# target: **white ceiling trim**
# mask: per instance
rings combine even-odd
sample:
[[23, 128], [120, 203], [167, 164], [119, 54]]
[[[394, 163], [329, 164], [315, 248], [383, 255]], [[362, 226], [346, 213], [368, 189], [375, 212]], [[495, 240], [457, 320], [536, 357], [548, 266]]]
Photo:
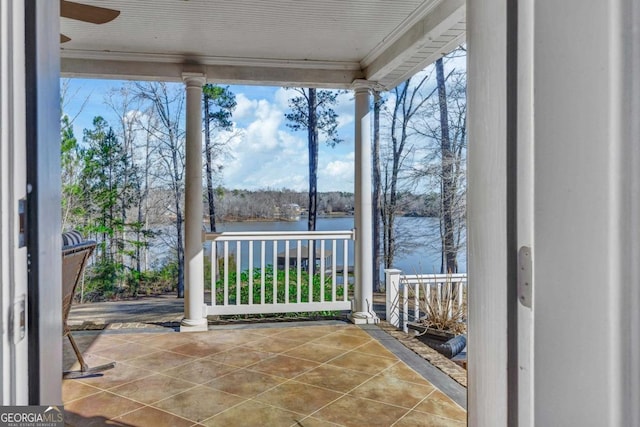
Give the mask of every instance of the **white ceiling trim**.
[[332, 70], [361, 70], [361, 65], [357, 62], [332, 61], [298, 60], [266, 59], [258, 58], [243, 58], [200, 56], [190, 56], [170, 54], [141, 53], [127, 52], [98, 52], [90, 50], [67, 50], [61, 49], [61, 59], [76, 59], [106, 61], [143, 62], [178, 64], [193, 63], [204, 65], [220, 65], [241, 67], [245, 66], [252, 67], [263, 67]]
[[[365, 75], [367, 79], [380, 82], [388, 88], [391, 83], [384, 83], [387, 76], [393, 74], [395, 70], [402, 67], [424, 47], [442, 37], [444, 33], [465, 20], [465, 0], [446, 0], [441, 3], [427, 15], [417, 22], [381, 54], [369, 63], [361, 63], [362, 67], [365, 71]], [[447, 48], [440, 48], [436, 59], [456, 46]], [[425, 63], [421, 57], [419, 63]], [[464, 32], [460, 33], [464, 37]]]
[[383, 40], [361, 60], [361, 64], [365, 67], [372, 63], [372, 62], [386, 51], [396, 42], [405, 35], [407, 29], [411, 28], [420, 21], [424, 19], [439, 3], [446, 0], [431, 0], [433, 1], [423, 3], [418, 7], [414, 13], [409, 16], [389, 34], [389, 36]]
[[206, 65], [182, 62], [178, 63], [139, 61], [121, 61], [73, 58], [62, 58], [61, 63], [61, 74], [65, 77], [86, 77], [108, 79], [165, 81], [181, 82], [183, 72], [197, 72], [205, 74], [208, 82], [223, 84], [241, 84], [304, 87], [314, 87], [344, 89], [348, 89], [354, 80], [364, 78], [361, 70], [336, 70], [303, 68], [220, 65]]

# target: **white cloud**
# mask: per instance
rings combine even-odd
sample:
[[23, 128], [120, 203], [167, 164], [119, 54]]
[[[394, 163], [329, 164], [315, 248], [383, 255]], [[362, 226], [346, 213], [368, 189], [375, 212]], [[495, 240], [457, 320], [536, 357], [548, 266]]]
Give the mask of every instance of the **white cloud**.
[[320, 191], [325, 191], [336, 190], [353, 192], [354, 188], [354, 157], [352, 152], [328, 162], [322, 166], [318, 174], [318, 185]]
[[252, 115], [258, 104], [257, 100], [252, 100], [246, 97], [243, 93], [236, 94], [236, 101], [237, 105], [233, 113], [234, 120], [241, 120], [246, 118]]
[[[306, 191], [308, 187], [308, 165], [306, 132], [293, 132], [286, 128], [283, 105], [287, 102], [289, 94], [293, 95], [292, 91], [279, 89], [272, 102], [263, 98], [251, 103], [255, 106], [252, 117], [245, 117], [244, 133], [231, 144], [232, 157], [225, 160], [223, 170], [225, 185], [232, 188], [258, 189], [263, 188], [287, 188], [299, 191]], [[321, 144], [319, 158], [318, 184], [321, 191], [336, 190], [353, 191], [353, 153], [330, 149]]]

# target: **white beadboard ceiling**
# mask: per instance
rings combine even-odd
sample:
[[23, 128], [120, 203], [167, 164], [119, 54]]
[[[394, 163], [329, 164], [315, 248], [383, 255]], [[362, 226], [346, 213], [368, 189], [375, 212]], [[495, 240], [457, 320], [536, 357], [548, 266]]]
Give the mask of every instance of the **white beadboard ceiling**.
[[463, 41], [465, 28], [464, 0], [77, 0], [82, 3], [120, 10], [120, 15], [111, 22], [99, 25], [64, 18], [60, 20], [61, 32], [72, 39], [61, 45], [62, 75], [130, 79], [180, 80], [183, 72], [203, 72], [209, 80], [221, 83], [291, 85], [348, 88], [355, 79], [368, 79], [390, 89]]

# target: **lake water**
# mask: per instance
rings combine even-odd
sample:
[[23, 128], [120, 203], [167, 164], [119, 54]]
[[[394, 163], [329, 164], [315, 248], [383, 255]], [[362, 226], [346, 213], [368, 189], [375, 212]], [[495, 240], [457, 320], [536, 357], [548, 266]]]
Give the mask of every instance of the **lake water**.
[[[395, 222], [399, 231], [405, 237], [403, 242], [407, 249], [397, 255], [393, 266], [409, 274], [422, 273], [439, 273], [441, 261], [438, 236], [438, 218], [398, 217]], [[303, 218], [297, 221], [253, 222], [222, 222], [217, 224], [218, 232], [234, 231], [307, 231], [307, 219]], [[327, 218], [322, 217], [317, 219], [317, 231], [330, 231], [351, 230], [354, 226], [354, 217]], [[466, 272], [466, 254], [463, 250], [458, 256], [459, 272]], [[349, 265], [353, 265], [353, 251], [349, 250]], [[337, 256], [338, 264], [342, 264], [342, 255], [339, 250]], [[266, 259], [272, 259], [270, 254]]]

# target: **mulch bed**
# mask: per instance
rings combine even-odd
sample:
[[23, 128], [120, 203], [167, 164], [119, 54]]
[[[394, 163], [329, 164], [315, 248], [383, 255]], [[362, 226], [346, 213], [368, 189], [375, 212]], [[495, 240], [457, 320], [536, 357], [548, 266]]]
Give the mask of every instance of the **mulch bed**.
[[401, 331], [385, 321], [380, 321], [379, 327], [392, 336], [408, 348], [420, 356], [434, 366], [439, 369], [461, 385], [466, 388], [467, 386], [467, 371], [455, 362], [447, 358], [412, 336]]

